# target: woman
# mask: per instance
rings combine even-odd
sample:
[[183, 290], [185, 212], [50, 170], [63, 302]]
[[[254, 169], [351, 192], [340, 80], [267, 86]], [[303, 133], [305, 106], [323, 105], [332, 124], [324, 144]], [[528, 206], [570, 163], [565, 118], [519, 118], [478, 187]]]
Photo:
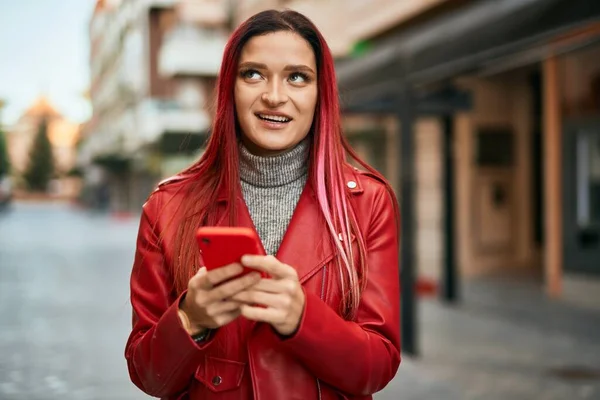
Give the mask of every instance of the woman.
[[[333, 59], [323, 38], [310, 21], [294, 11], [266, 11], [253, 16], [236, 30], [226, 47], [218, 83], [217, 115], [205, 153], [197, 163], [179, 175], [160, 184], [144, 206], [131, 282], [131, 299], [134, 312], [133, 329], [125, 349], [131, 380], [148, 395], [171, 399], [369, 399], [393, 378], [400, 363], [397, 205], [389, 185], [372, 169], [359, 160], [342, 137]], [[244, 256], [242, 264], [268, 273], [271, 279], [261, 279], [257, 272], [232, 280], [242, 269], [238, 263], [206, 272], [193, 236], [201, 225], [230, 225], [256, 228], [268, 256]], [[346, 151], [367, 169], [367, 173], [351, 167], [345, 160]]]

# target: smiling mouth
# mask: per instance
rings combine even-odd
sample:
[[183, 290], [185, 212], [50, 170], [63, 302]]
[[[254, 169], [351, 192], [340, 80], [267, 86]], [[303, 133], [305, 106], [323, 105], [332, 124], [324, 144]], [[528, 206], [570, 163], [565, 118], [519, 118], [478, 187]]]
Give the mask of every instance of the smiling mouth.
[[284, 116], [273, 115], [263, 114], [255, 114], [258, 118], [264, 121], [275, 123], [289, 123], [292, 119], [292, 118]]

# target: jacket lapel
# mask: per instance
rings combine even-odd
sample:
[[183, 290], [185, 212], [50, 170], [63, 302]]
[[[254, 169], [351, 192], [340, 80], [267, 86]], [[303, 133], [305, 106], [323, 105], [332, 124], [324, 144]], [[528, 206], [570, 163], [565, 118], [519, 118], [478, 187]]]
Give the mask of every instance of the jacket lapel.
[[[302, 284], [334, 257], [336, 250], [331, 241], [329, 231], [320, 210], [314, 190], [309, 180], [304, 188], [276, 255], [278, 260], [295, 268]], [[237, 206], [236, 226], [248, 227], [257, 232], [248, 209], [243, 198], [238, 195]], [[228, 191], [226, 185], [222, 185], [218, 196], [219, 210], [218, 225], [223, 226], [228, 225], [228, 215], [227, 211]], [[345, 172], [346, 178], [354, 183], [349, 193], [356, 194], [362, 193], [362, 189], [354, 171], [348, 168]], [[354, 234], [351, 240], [355, 240]]]
[[321, 214], [318, 203], [311, 184], [307, 183], [301, 195], [276, 256], [277, 260], [296, 268], [300, 282], [304, 282], [334, 257], [334, 251], [326, 224]]
[[[235, 220], [234, 226], [250, 228], [258, 235], [256, 228], [252, 219], [248, 208], [242, 196], [240, 195], [235, 199], [236, 203], [236, 210], [237, 214]], [[217, 226], [229, 226], [228, 201], [226, 186], [222, 184], [218, 198], [218, 213]], [[261, 241], [261, 246], [263, 254], [267, 254]]]

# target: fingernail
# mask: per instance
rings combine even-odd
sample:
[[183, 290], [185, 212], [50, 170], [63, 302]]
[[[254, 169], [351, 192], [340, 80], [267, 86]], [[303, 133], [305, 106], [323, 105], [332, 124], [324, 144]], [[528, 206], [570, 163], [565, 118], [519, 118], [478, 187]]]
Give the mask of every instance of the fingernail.
[[205, 274], [207, 270], [205, 266], [202, 267], [201, 266], [197, 272], [198, 275], [203, 275]]

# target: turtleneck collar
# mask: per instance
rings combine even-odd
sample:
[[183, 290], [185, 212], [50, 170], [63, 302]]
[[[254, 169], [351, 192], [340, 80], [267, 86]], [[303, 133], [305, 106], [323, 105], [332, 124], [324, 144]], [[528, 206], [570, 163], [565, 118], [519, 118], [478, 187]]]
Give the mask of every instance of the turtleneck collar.
[[244, 182], [257, 187], [275, 187], [288, 184], [306, 175], [308, 166], [309, 142], [308, 136], [293, 148], [283, 153], [273, 156], [258, 156], [250, 153], [240, 141], [239, 147], [240, 169], [240, 179]]

